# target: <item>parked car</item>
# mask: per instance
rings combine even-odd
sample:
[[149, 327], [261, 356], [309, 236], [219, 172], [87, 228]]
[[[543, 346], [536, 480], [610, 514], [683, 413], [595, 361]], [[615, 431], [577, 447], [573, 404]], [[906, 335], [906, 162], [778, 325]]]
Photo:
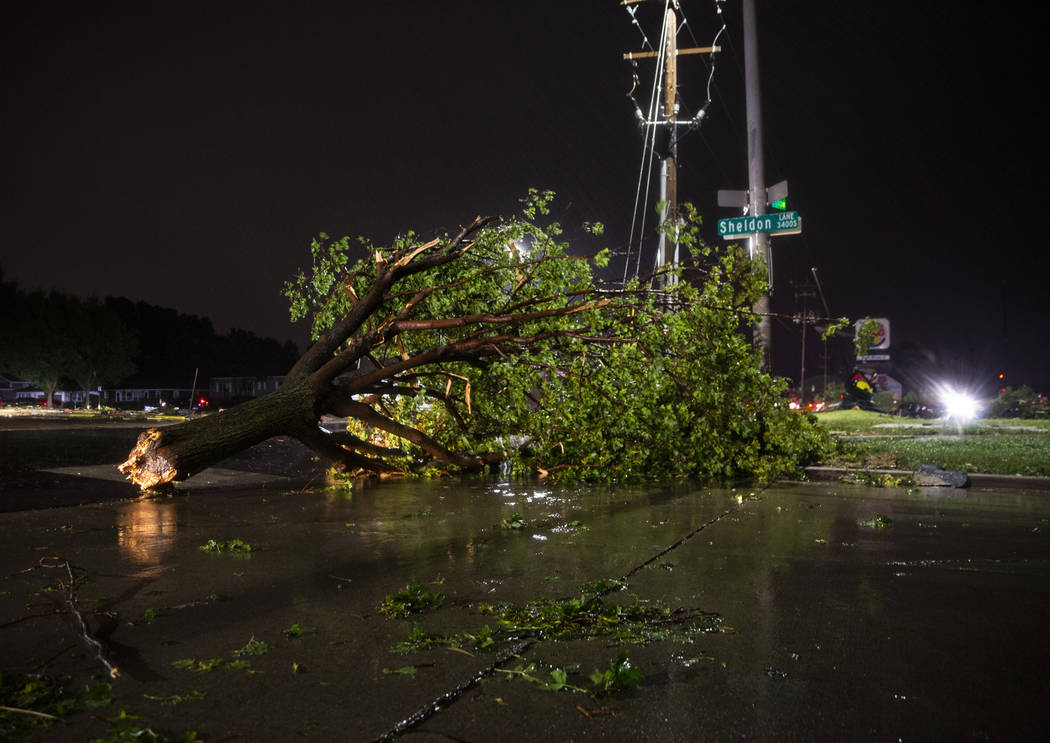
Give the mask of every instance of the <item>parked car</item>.
[[943, 413], [942, 406], [934, 403], [922, 402], [906, 402], [901, 404], [900, 411], [901, 415], [908, 417], [927, 419], [935, 419], [943, 417]]

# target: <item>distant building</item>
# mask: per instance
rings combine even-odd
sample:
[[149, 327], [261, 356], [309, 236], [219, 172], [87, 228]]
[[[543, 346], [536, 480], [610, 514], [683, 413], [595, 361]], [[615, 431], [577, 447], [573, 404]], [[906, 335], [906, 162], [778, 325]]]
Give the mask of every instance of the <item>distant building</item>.
[[[159, 406], [163, 403], [186, 407], [189, 403], [193, 391], [189, 388], [163, 387], [128, 387], [124, 388], [102, 389], [102, 396], [103, 404], [114, 407], [127, 407], [131, 405], [142, 405]], [[197, 393], [202, 392], [198, 388]]]
[[106, 389], [102, 391], [104, 404], [116, 407], [143, 406], [160, 406], [162, 402], [181, 407], [199, 406], [201, 397], [205, 399], [209, 408], [215, 408], [257, 397], [275, 391], [284, 380], [284, 376], [230, 376], [212, 377], [208, 380], [202, 380], [196, 389], [181, 387], [141, 386]]
[[208, 384], [208, 395], [213, 405], [253, 398], [275, 391], [284, 380], [285, 376], [233, 376], [211, 377]]
[[[254, 398], [275, 391], [284, 380], [284, 376], [263, 375], [259, 376], [233, 376], [213, 377], [209, 380], [202, 380], [197, 388], [166, 386], [152, 386], [145, 384], [122, 387], [104, 388], [100, 391], [70, 390], [55, 390], [53, 400], [55, 407], [85, 407], [97, 404], [100, 394], [103, 405], [122, 408], [137, 407], [159, 407], [164, 404], [180, 407], [197, 407], [202, 397], [213, 408]], [[7, 404], [30, 404], [43, 402], [45, 393], [31, 384], [10, 375], [0, 375], [0, 402]]]
[[[31, 392], [35, 390], [32, 384], [10, 375], [0, 374], [0, 402], [7, 404], [13, 403], [20, 399], [32, 399]], [[43, 391], [36, 390], [41, 398], [43, 397]], [[19, 397], [24, 394], [26, 397]]]

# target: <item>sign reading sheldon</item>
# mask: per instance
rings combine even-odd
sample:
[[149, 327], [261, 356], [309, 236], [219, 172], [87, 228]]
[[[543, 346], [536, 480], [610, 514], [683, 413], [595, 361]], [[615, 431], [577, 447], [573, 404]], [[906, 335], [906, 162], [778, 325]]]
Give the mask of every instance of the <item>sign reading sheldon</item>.
[[797, 211], [786, 211], [756, 216], [748, 216], [722, 219], [718, 220], [718, 229], [720, 237], [727, 239], [758, 233], [768, 233], [772, 235], [797, 234], [801, 232], [801, 218]]

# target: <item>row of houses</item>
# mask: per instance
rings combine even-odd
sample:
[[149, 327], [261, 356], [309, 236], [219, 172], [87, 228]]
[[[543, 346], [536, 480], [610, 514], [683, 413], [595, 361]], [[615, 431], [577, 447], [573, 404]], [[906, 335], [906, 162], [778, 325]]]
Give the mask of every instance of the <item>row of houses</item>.
[[[167, 386], [161, 387], [137, 386], [102, 388], [95, 390], [56, 390], [53, 400], [55, 407], [93, 407], [98, 405], [101, 397], [101, 405], [123, 408], [170, 405], [178, 407], [218, 407], [263, 395], [276, 390], [285, 376], [228, 376], [211, 378], [197, 388]], [[11, 376], [0, 374], [0, 404], [44, 404], [46, 393], [29, 383]]]

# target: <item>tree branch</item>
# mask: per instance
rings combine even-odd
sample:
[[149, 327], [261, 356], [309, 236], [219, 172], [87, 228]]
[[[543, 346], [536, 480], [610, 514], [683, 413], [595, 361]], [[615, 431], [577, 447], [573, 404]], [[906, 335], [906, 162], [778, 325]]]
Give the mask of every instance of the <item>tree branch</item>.
[[465, 352], [488, 346], [498, 353], [498, 345], [506, 343], [513, 343], [517, 345], [526, 345], [568, 334], [572, 331], [550, 331], [526, 337], [509, 334], [475, 337], [432, 348], [410, 357], [391, 364], [382, 369], [362, 375], [348, 378], [341, 385], [342, 389], [350, 394], [358, 394], [369, 390], [373, 384], [393, 377], [402, 371], [425, 365], [448, 360]]
[[340, 414], [355, 418], [365, 423], [398, 436], [418, 446], [436, 459], [470, 470], [479, 470], [487, 463], [500, 460], [500, 455], [472, 456], [460, 455], [448, 450], [436, 441], [419, 430], [393, 420], [382, 415], [369, 406], [340, 395], [328, 407]]
[[339, 446], [344, 447], [363, 452], [376, 456], [384, 457], [397, 456], [402, 457], [407, 455], [407, 452], [399, 448], [393, 447], [384, 447], [367, 441], [348, 432], [342, 431], [328, 434], [327, 439]]
[[377, 473], [387, 473], [398, 472], [397, 468], [380, 459], [369, 458], [348, 450], [339, 445], [338, 440], [332, 440], [330, 435], [324, 434], [318, 428], [299, 432], [297, 438], [320, 455], [331, 462], [343, 472], [361, 469]]
[[[289, 372], [288, 379], [296, 379], [312, 375], [325, 365], [340, 346], [353, 334], [387, 301], [387, 294], [392, 285], [402, 278], [453, 261], [469, 249], [473, 243], [461, 247], [463, 240], [497, 218], [493, 217], [477, 217], [470, 225], [462, 228], [449, 242], [446, 249], [432, 256], [403, 263], [401, 258], [414, 253], [414, 249], [395, 256], [393, 263], [377, 264], [377, 276], [370, 291], [352, 306], [344, 318], [336, 323], [329, 331], [321, 335]], [[323, 375], [317, 381], [331, 381], [323, 380]]]

